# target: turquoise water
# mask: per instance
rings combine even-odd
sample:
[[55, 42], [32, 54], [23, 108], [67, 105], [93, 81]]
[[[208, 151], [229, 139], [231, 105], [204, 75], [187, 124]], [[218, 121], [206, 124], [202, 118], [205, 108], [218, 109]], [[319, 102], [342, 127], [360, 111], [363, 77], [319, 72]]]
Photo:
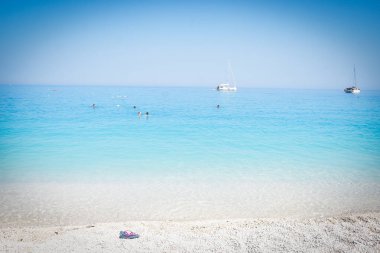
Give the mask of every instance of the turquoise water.
[[[341, 90], [254, 89], [242, 88], [235, 93], [220, 93], [211, 88], [126, 87], [66, 86], [10, 86], [2, 85], [0, 91], [0, 180], [4, 182], [31, 181], [79, 181], [88, 180], [104, 181], [123, 180], [129, 178], [173, 178], [195, 180], [215, 180], [232, 179], [243, 180], [250, 178], [266, 181], [306, 181], [330, 178], [338, 180], [343, 176], [352, 181], [380, 181], [380, 91], [363, 91], [358, 95], [346, 94]], [[137, 111], [149, 112], [149, 116], [137, 117]], [[90, 107], [95, 102], [96, 108]]]

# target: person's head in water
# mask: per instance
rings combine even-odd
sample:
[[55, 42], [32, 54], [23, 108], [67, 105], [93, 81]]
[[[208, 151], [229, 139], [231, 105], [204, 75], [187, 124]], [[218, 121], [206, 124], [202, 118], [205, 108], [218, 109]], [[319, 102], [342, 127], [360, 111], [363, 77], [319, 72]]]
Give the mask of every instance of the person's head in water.
[[97, 106], [94, 104], [92, 104], [92, 107], [95, 108]]
[[149, 112], [144, 113], [147, 115], [149, 115]]
[[134, 109], [136, 109], [136, 106], [133, 106]]
[[220, 108], [220, 105], [218, 103], [217, 108]]

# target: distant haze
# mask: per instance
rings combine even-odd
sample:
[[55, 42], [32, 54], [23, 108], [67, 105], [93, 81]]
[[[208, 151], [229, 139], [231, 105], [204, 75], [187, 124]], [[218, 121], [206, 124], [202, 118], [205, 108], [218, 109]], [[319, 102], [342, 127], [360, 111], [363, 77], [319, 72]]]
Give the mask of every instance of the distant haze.
[[226, 80], [227, 62], [231, 62], [238, 86], [261, 87], [323, 88], [340, 89], [353, 84], [353, 66], [356, 65], [358, 84], [362, 89], [380, 89], [380, 1], [336, 1], [118, 1], [7, 1], [0, 1], [0, 84], [68, 84], [103, 85], [196, 86], [213, 87]]

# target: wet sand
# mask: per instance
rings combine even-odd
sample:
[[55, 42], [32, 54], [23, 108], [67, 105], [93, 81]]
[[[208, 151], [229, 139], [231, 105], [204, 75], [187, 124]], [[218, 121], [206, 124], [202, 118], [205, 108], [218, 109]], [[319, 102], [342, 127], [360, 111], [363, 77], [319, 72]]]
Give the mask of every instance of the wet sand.
[[380, 183], [350, 183], [343, 180], [339, 183], [321, 182], [267, 182], [245, 181], [210, 182], [209, 180], [193, 182], [173, 180], [162, 181], [145, 180], [105, 183], [26, 183], [0, 184], [0, 227], [57, 226], [85, 225], [93, 223], [102, 223], [149, 220], [154, 221], [174, 220], [179, 221], [272, 218], [314, 218], [340, 215], [350, 213], [357, 213], [380, 212]]

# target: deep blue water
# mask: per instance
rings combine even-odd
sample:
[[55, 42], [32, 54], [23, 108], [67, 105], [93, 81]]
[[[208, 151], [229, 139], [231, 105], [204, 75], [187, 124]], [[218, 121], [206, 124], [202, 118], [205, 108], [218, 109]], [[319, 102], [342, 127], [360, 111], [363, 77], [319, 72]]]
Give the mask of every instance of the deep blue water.
[[[68, 86], [4, 86], [0, 87], [0, 181], [51, 180], [116, 180], [130, 177], [174, 177], [194, 179], [253, 178], [265, 180], [308, 180], [330, 178], [340, 179], [342, 175], [353, 180], [380, 180], [380, 91], [362, 91], [360, 95], [346, 94], [341, 90], [260, 89], [242, 88], [235, 93], [220, 93], [211, 88], [126, 87]], [[149, 116], [137, 117], [138, 111], [149, 112]], [[96, 108], [90, 107], [95, 102]]]

